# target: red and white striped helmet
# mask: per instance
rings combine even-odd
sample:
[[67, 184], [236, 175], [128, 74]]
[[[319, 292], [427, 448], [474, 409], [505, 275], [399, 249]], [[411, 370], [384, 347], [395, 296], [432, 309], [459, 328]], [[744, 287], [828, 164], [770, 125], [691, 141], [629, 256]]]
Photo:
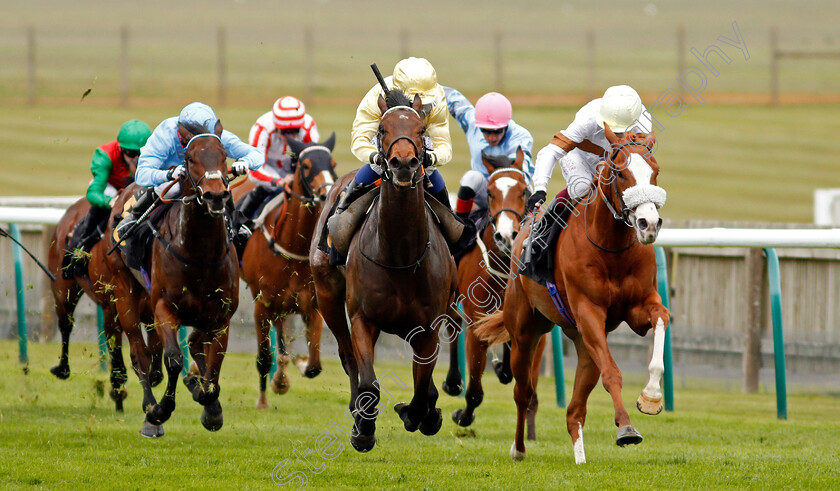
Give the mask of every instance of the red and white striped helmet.
[[279, 129], [300, 128], [304, 127], [305, 108], [304, 104], [296, 98], [291, 96], [286, 96], [277, 100], [272, 109], [275, 126]]

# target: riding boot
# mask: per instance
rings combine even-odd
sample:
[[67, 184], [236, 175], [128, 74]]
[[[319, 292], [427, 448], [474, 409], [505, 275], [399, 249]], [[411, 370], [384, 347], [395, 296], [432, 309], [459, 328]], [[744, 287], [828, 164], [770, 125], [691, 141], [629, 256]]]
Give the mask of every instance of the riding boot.
[[158, 198], [153, 188], [147, 188], [137, 199], [130, 212], [117, 226], [117, 235], [121, 242], [125, 241], [124, 251], [129, 268], [140, 269], [143, 260], [145, 244], [141, 238], [145, 238], [145, 234], [140, 234], [135, 231], [135, 225], [138, 221], [154, 203]]
[[[545, 260], [545, 253], [553, 240], [565, 226], [571, 211], [578, 200], [568, 200], [564, 198], [557, 198], [552, 200], [542, 217], [532, 225], [530, 235], [523, 243], [523, 250], [519, 261], [519, 272], [538, 281], [546, 277], [550, 278], [551, 271], [545, 271], [546, 266], [551, 266], [550, 261]], [[552, 232], [556, 224], [560, 225], [559, 229], [552, 237]]]
[[[459, 258], [464, 254], [471, 245], [476, 236], [476, 227], [474, 222], [467, 217], [464, 217], [459, 214], [452, 212], [458, 221], [465, 226], [460, 237], [456, 241], [452, 242], [447, 241], [450, 252], [454, 257]], [[437, 200], [451, 209], [451, 204], [448, 191], [444, 184], [440, 190], [432, 195]]]
[[464, 220], [468, 219], [471, 213], [476, 193], [470, 186], [461, 186], [457, 194], [457, 199], [455, 209], [456, 215], [460, 218]]
[[93, 206], [85, 217], [78, 222], [68, 242], [62, 266], [62, 276], [66, 279], [70, 279], [74, 276], [81, 277], [86, 276], [90, 252], [95, 244], [99, 239], [104, 229], [104, 225], [110, 213], [110, 209]]
[[354, 177], [344, 189], [344, 196], [336, 208], [334, 215], [338, 215], [347, 209], [353, 202], [371, 189], [374, 185], [372, 184], [358, 183]]
[[234, 207], [247, 219], [250, 220], [254, 218], [254, 215], [260, 206], [271, 193], [272, 191], [262, 186], [257, 186], [257, 187], [244, 196]]

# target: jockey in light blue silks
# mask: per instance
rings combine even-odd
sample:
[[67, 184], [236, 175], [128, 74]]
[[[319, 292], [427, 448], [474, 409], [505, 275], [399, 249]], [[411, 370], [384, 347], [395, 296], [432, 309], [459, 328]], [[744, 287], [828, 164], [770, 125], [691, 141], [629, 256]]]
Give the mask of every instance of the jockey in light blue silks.
[[466, 136], [471, 155], [470, 164], [471, 169], [461, 177], [455, 210], [459, 217], [466, 220], [472, 209], [473, 203], [482, 211], [487, 210], [489, 206], [487, 195], [488, 171], [482, 161], [482, 156], [492, 163], [517, 158], [517, 150], [521, 148], [524, 155], [522, 169], [529, 178], [533, 175], [532, 154], [533, 139], [529, 131], [512, 120], [512, 106], [508, 99], [500, 93], [492, 92], [484, 95], [477, 102], [475, 107], [457, 90], [443, 86], [449, 112], [459, 124]]
[[[233, 133], [223, 129], [220, 121], [208, 105], [198, 102], [193, 102], [182, 109], [179, 116], [166, 119], [157, 126], [141, 150], [134, 181], [139, 185], [148, 188], [137, 200], [130, 214], [119, 225], [117, 233], [121, 237], [142, 215], [172, 181], [185, 175], [186, 171], [184, 164], [186, 146], [192, 136], [207, 133], [212, 133], [219, 137], [228, 157], [236, 159], [232, 166], [234, 175], [240, 175], [260, 167], [264, 161], [263, 157], [257, 149], [243, 142]], [[173, 185], [164, 198], [178, 198], [181, 193], [180, 181]], [[237, 248], [247, 240], [250, 230], [246, 229], [247, 234], [236, 234]], [[131, 255], [134, 251], [129, 239], [128, 249]]]

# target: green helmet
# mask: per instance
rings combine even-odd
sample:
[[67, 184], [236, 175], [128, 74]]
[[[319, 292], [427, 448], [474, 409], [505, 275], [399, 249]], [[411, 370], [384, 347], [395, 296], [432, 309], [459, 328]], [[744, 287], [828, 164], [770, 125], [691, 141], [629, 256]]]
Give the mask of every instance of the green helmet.
[[151, 135], [151, 130], [147, 124], [138, 120], [130, 120], [122, 125], [120, 129], [117, 137], [120, 147], [130, 150], [139, 150], [146, 142]]

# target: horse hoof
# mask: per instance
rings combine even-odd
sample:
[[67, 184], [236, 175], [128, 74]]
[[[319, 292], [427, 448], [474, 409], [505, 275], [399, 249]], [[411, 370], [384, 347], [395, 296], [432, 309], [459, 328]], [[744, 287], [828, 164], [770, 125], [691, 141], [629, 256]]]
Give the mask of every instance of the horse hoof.
[[317, 366], [307, 366], [303, 372], [303, 375], [308, 378], [314, 378], [318, 376], [321, 372], [323, 368], [319, 365]]
[[274, 393], [279, 394], [284, 394], [289, 391], [290, 386], [290, 382], [288, 377], [285, 372], [277, 371], [272, 379], [271, 386]]
[[617, 434], [616, 443], [619, 446], [623, 447], [630, 444], [638, 444], [642, 442], [643, 438], [641, 434], [631, 425], [627, 425], [619, 429]]
[[125, 400], [128, 396], [128, 391], [124, 388], [126, 387], [122, 387], [116, 390], [112, 388], [109, 392], [109, 395], [112, 400], [121, 402]]
[[442, 412], [440, 408], [433, 408], [419, 425], [419, 429], [422, 434], [428, 436], [432, 436], [438, 433], [442, 425]]
[[501, 360], [493, 360], [493, 368], [500, 382], [505, 385], [510, 383], [513, 379], [512, 373], [509, 368], [506, 368]]
[[256, 404], [256, 409], [260, 410], [264, 410], [268, 408], [269, 407], [266, 395], [264, 391], [261, 391], [258, 397]]
[[460, 426], [464, 427], [468, 427], [473, 423], [475, 419], [475, 414], [470, 412], [469, 418], [465, 418], [466, 409], [457, 409], [453, 412], [452, 417], [453, 421]]
[[663, 409], [662, 398], [651, 398], [647, 397], [643, 392], [637, 400], [636, 405], [639, 411], [645, 414], [652, 415], [656, 415], [660, 413]]
[[369, 451], [374, 448], [376, 441], [375, 435], [353, 435], [350, 439], [353, 448], [359, 452], [364, 453]]
[[459, 396], [462, 390], [462, 386], [460, 381], [456, 384], [449, 385], [448, 381], [444, 381], [442, 385], [442, 390], [447, 394], [451, 396], [455, 396], [455, 397]]
[[211, 404], [205, 407], [200, 418], [201, 423], [208, 431], [215, 432], [222, 428], [223, 424], [223, 415], [221, 405], [217, 403]]
[[416, 431], [418, 428], [418, 424], [412, 422], [408, 414], [409, 410], [409, 405], [401, 402], [402, 403], [397, 403], [394, 407], [395, 412], [399, 415], [400, 419], [404, 422], [404, 426], [407, 431], [412, 432]]
[[511, 459], [515, 462], [519, 462], [525, 459], [526, 454], [525, 451], [519, 452], [516, 448], [516, 443], [514, 442], [511, 447], [510, 451], [510, 455]]
[[66, 380], [70, 375], [70, 370], [69, 366], [58, 365], [51, 368], [50, 371], [54, 376], [62, 380]]
[[164, 430], [162, 425], [153, 424], [147, 421], [144, 421], [140, 431], [141, 436], [148, 438], [158, 438], [164, 436]]

